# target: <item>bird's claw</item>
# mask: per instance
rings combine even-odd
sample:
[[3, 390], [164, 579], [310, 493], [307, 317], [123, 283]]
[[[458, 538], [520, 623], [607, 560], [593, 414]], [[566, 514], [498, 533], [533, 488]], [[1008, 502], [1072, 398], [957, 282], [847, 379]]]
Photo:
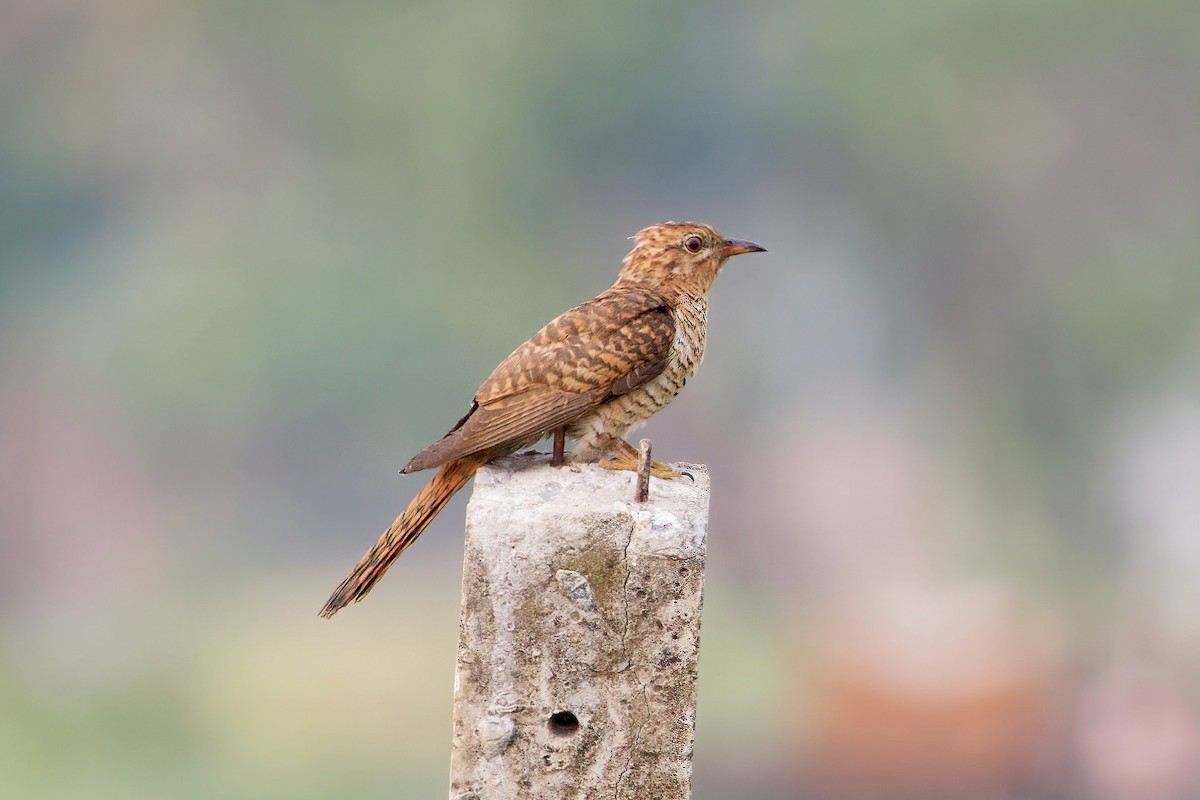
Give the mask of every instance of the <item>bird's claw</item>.
[[690, 474], [685, 472], [675, 470], [668, 465], [653, 461], [650, 472], [651, 476], [667, 480], [679, 478], [686, 476], [694, 480]]
[[[597, 464], [606, 469], [615, 470], [638, 471], [638, 465], [637, 458], [631, 458], [623, 454], [609, 456], [600, 460]], [[686, 476], [694, 481], [694, 477], [687, 473], [674, 470], [671, 466], [660, 462], [651, 462], [650, 476], [666, 480], [674, 479]]]

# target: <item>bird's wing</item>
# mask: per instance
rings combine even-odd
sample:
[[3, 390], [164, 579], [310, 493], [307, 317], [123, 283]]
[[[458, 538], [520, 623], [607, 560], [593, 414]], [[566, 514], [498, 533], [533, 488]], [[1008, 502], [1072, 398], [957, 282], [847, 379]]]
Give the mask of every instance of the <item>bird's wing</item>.
[[675, 328], [666, 298], [654, 292], [630, 287], [612, 288], [596, 298], [560, 315], [507, 357], [478, 390], [472, 408], [447, 435], [419, 454], [404, 469], [405, 473], [428, 468], [486, 449], [523, 446], [579, 418], [612, 397], [631, 391], [661, 373], [668, 361]]

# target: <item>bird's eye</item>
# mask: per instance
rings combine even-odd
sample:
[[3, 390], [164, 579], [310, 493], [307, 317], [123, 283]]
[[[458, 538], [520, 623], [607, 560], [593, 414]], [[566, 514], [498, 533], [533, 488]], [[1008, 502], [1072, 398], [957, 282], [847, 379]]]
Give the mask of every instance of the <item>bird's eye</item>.
[[691, 235], [684, 239], [683, 246], [688, 252], [694, 254], [700, 252], [703, 246], [703, 242], [700, 236], [695, 235]]

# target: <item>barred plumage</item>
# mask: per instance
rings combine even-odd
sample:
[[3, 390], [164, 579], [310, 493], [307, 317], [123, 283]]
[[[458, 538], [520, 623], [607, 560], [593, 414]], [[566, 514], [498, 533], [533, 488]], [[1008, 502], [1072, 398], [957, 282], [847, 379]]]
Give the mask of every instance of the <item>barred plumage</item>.
[[[446, 435], [413, 458], [401, 472], [442, 468], [332, 595], [320, 614], [328, 618], [346, 605], [362, 598], [401, 552], [413, 542], [454, 493], [488, 460], [520, 450], [559, 430], [565, 430], [574, 462], [596, 462], [614, 469], [636, 469], [636, 451], [623, 440], [629, 430], [669, 404], [697, 368], [704, 355], [708, 292], [728, 257], [765, 249], [751, 242], [725, 238], [704, 224], [668, 222], [638, 231], [615, 284], [595, 298], [563, 313], [508, 356], [480, 387], [468, 412]], [[676, 477], [668, 467], [656, 463], [653, 473], [661, 477]]]

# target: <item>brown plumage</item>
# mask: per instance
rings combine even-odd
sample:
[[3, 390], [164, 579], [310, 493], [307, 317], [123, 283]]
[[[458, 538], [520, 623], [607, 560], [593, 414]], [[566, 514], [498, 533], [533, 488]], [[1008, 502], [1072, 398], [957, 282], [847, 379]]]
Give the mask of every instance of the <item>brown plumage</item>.
[[[729, 256], [765, 250], [752, 242], [726, 238], [704, 224], [667, 222], [638, 231], [615, 284], [595, 298], [563, 313], [508, 356], [480, 387], [468, 412], [446, 435], [413, 458], [401, 471], [405, 473], [436, 467], [442, 467], [330, 597], [320, 614], [328, 618], [346, 605], [361, 599], [405, 548], [413, 542], [447, 502], [485, 462], [518, 451], [561, 429], [571, 444], [570, 461], [595, 462], [612, 469], [636, 469], [637, 451], [623, 439], [630, 429], [670, 403], [699, 364], [704, 353], [708, 291]], [[654, 464], [654, 475], [665, 478], [678, 477], [668, 466]]]

